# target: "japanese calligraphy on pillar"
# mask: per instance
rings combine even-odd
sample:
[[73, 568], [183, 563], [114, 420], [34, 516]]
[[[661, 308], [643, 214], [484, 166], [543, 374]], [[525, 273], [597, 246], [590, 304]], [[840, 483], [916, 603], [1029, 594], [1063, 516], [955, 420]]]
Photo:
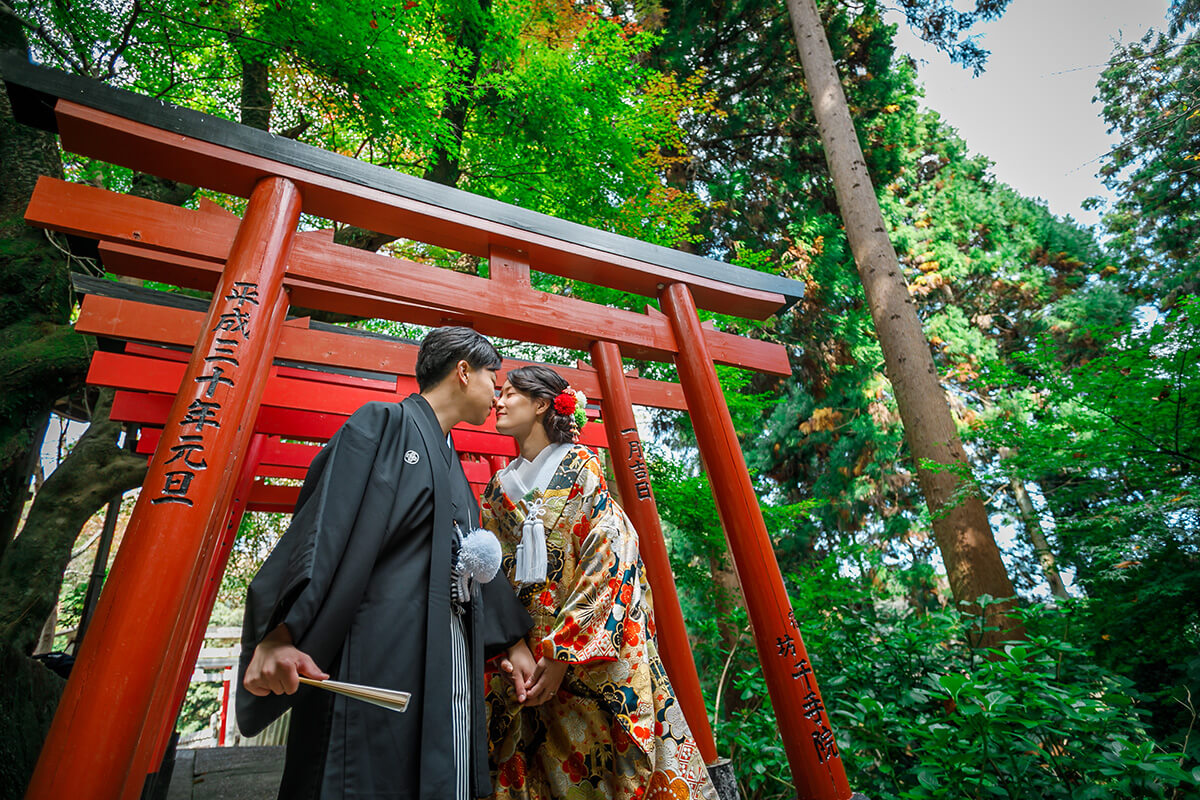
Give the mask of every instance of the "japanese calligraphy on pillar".
[[648, 469], [644, 460], [642, 445], [636, 428], [621, 429], [621, 435], [627, 446], [625, 456], [627, 464], [635, 479], [636, 496], [638, 500], [651, 500], [652, 496], [648, 475]]
[[240, 366], [237, 356], [239, 346], [250, 339], [252, 322], [259, 300], [257, 283], [235, 282], [230, 293], [223, 298], [225, 305], [212, 332], [216, 335], [201, 374], [193, 380], [202, 387], [179, 420], [181, 431], [179, 443], [170, 447], [163, 486], [150, 502], [155, 505], [169, 503], [193, 506], [190, 494], [192, 482], [198, 474], [208, 469], [206, 454], [206, 434], [221, 427], [221, 401], [235, 385], [236, 369]]
[[813, 670], [808, 660], [798, 656], [796, 641], [800, 634], [793, 610], [788, 613], [788, 625], [791, 630], [776, 638], [777, 656], [792, 662], [791, 679], [803, 682], [804, 686], [801, 708], [802, 715], [814, 724], [816, 729], [812, 733], [812, 740], [819, 762], [823, 764], [829, 759], [840, 758], [832, 730], [829, 725], [824, 706], [813, 679]]

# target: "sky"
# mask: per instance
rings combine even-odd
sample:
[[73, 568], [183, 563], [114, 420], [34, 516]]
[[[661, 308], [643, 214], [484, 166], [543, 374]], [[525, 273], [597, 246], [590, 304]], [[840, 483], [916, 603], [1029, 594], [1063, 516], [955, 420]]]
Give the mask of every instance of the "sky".
[[[1081, 204], [1091, 196], [1110, 197], [1096, 175], [1103, 156], [1118, 140], [1107, 133], [1100, 105], [1092, 102], [1096, 83], [1117, 42], [1137, 41], [1148, 29], [1165, 30], [1168, 0], [1013, 0], [1000, 20], [976, 26], [972, 32], [980, 35], [977, 43], [991, 52], [984, 74], [977, 77], [913, 35], [898, 12], [889, 12], [888, 20], [898, 24], [897, 47], [917, 60], [919, 81], [925, 88], [924, 106], [937, 111], [964, 139], [971, 150], [994, 161], [993, 174], [1023, 194], [1044, 199], [1053, 213], [1093, 225], [1099, 220], [1100, 210], [1083, 211]], [[995, 534], [1003, 552], [1011, 550], [1016, 531], [1009, 525], [1000, 525]], [[1074, 575], [1068, 571], [1062, 577], [1071, 587]], [[1049, 596], [1048, 586], [1042, 586], [1042, 594]]]
[[920, 82], [925, 86], [925, 106], [935, 110], [958, 131], [971, 150], [993, 160], [995, 176], [1027, 196], [1044, 198], [1053, 213], [1091, 224], [1099, 220], [1099, 211], [1082, 211], [1081, 204], [1090, 196], [1109, 196], [1096, 176], [1101, 158], [1117, 141], [1107, 133], [1099, 104], [1092, 103], [1096, 81], [1116, 42], [1137, 41], [1148, 29], [1165, 30], [1168, 0], [1014, 0], [1000, 20], [974, 27], [980, 46], [992, 52], [983, 74], [978, 78], [911, 34], [899, 13], [891, 12], [888, 20], [899, 23], [897, 47], [917, 59]]

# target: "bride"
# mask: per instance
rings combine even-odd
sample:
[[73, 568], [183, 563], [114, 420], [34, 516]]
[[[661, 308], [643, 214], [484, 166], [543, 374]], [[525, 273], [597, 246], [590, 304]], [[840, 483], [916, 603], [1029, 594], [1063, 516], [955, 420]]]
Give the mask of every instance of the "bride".
[[597, 456], [574, 442], [584, 419], [585, 397], [570, 390], [566, 380], [548, 367], [526, 366], [509, 372], [496, 407], [498, 431], [515, 437], [521, 456], [495, 475], [482, 496], [483, 525], [499, 537], [504, 553], [503, 568], [536, 623], [526, 639], [533, 658], [512, 659], [533, 667], [522, 693], [501, 673], [488, 681], [489, 747], [496, 770], [493, 783], [496, 798], [572, 800], [590, 798], [716, 798], [716, 794], [669, 682], [657, 650], [650, 591], [639, 554], [637, 534], [622, 508], [610, 497]]

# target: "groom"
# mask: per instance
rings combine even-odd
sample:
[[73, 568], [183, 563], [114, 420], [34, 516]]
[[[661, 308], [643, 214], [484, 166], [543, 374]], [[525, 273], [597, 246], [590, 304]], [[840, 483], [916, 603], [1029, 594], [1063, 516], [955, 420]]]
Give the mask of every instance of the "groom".
[[[490, 794], [484, 715], [483, 661], [519, 641], [533, 624], [502, 574], [487, 584], [475, 584], [465, 603], [451, 603], [452, 568], [462, 534], [477, 527], [478, 509], [448, 435], [458, 422], [483, 423], [493, 407], [499, 354], [485, 338], [469, 328], [449, 327], [432, 330], [420, 347], [415, 371], [420, 392], [398, 404], [370, 403], [354, 414], [315, 458], [305, 480], [291, 525], [249, 587], [243, 631], [237, 713], [240, 729], [253, 736], [290, 706], [292, 711], [280, 798], [402, 798], [414, 800], [463, 800]], [[300, 675], [412, 692], [407, 712], [399, 713], [298, 684]], [[520, 693], [533, 664], [515, 663], [514, 683]]]

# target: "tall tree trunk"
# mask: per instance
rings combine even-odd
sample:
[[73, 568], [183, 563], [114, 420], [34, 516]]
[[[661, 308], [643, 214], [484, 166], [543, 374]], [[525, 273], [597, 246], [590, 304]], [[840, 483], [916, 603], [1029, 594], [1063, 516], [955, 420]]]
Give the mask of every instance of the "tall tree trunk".
[[261, 60], [242, 57], [240, 118], [243, 125], [266, 131], [270, 130], [270, 121], [273, 105], [273, 96], [269, 86], [270, 64]]
[[19, 798], [23, 796], [52, 719], [64, 681], [40, 663], [31, 659], [11, 646], [0, 642], [0, 720], [0, 798]]
[[461, 79], [461, 86], [452, 90], [445, 103], [441, 117], [449, 130], [449, 137], [439, 141], [430, 165], [423, 176], [424, 179], [450, 186], [455, 186], [461, 174], [462, 143], [467, 117], [474, 99], [474, 87], [482, 62], [482, 50], [489, 27], [491, 16], [491, 0], [459, 0], [461, 22], [453, 43], [457, 47], [465, 48], [470, 54], [470, 61]]
[[[1015, 594], [992, 533], [984, 503], [972, 487], [970, 469], [924, 333], [887, 232], [827, 40], [814, 0], [788, 0], [794, 34], [846, 232], [864, 288], [910, 447], [918, 465], [919, 482], [933, 520], [934, 531], [956, 601], [973, 604], [981, 595], [1011, 599]], [[989, 606], [988, 628], [978, 640], [984, 646], [1024, 635], [1017, 620], [1008, 614], [1010, 602]], [[932, 471], [922, 466], [926, 461], [945, 466]]]
[[1060, 599], [1068, 599], [1069, 595], [1058, 571], [1055, 559], [1041, 526], [1039, 517], [1028, 494], [1024, 482], [1016, 475], [1009, 481], [1019, 510], [1024, 529], [1031, 542], [1054, 596]]
[[57, 601], [63, 573], [70, 558], [72, 547], [84, 523], [114, 495], [140, 486], [147, 469], [146, 459], [119, 449], [117, 441], [122, 425], [108, 418], [114, 391], [105, 388], [93, 412], [91, 423], [70, 454], [48, 478], [34, 502], [22, 531], [0, 566], [0, 642], [11, 644], [22, 652], [31, 653], [37, 641], [41, 627]]
[[[0, 218], [0, 369], [0, 570], [14, 562], [13, 553], [36, 541], [36, 535], [13, 537], [27, 498], [31, 469], [36, 464], [52, 403], [82, 387], [93, 346], [88, 338], [75, 334], [68, 322], [73, 302], [67, 257], [51, 244], [46, 234], [25, 224], [23, 215], [39, 175], [62, 177], [62, 167], [55, 136], [15, 122], [7, 93], [0, 88]], [[51, 720], [63, 681], [27, 657], [29, 647], [19, 649], [0, 638], [0, 747], [0, 797], [19, 797], [23, 792]], [[15, 17], [0, 12], [0, 50], [28, 51], [24, 35]], [[52, 606], [52, 602], [30, 610], [34, 641]], [[16, 573], [14, 586], [34, 583], [35, 577]], [[56, 589], [61, 583], [61, 572], [49, 582]]]

